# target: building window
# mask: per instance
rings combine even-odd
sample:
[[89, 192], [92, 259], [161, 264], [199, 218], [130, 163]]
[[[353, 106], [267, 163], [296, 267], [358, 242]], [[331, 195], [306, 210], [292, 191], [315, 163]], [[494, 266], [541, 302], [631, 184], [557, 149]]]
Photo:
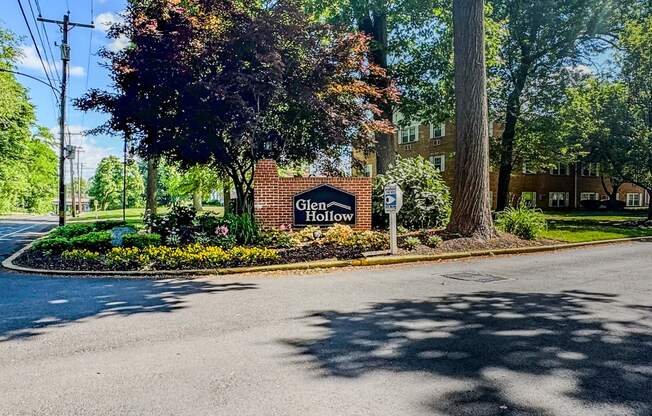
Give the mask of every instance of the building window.
[[591, 200], [599, 200], [599, 194], [596, 192], [582, 192], [580, 195], [580, 201]]
[[402, 144], [415, 143], [418, 139], [418, 128], [415, 124], [404, 128], [401, 128], [399, 132], [400, 143]]
[[555, 208], [559, 208], [568, 207], [569, 197], [569, 193], [565, 192], [549, 192], [549, 207]]
[[366, 164], [364, 168], [364, 175], [367, 177], [372, 177], [373, 175], [373, 165], [371, 164]]
[[521, 203], [530, 208], [532, 208], [536, 207], [536, 192], [523, 192], [521, 195]]
[[569, 175], [569, 167], [568, 163], [557, 163], [552, 169], [551, 167], [550, 174], [552, 175], [556, 175], [565, 176]]
[[491, 120], [488, 124], [488, 135], [489, 137], [493, 137], [494, 135], [494, 122], [492, 121]]
[[642, 200], [642, 197], [640, 193], [627, 193], [626, 196], [626, 206], [629, 207], [639, 207], [643, 204], [641, 204]]
[[529, 168], [527, 163], [525, 162], [523, 162], [522, 167], [522, 173], [525, 174], [536, 174], [536, 173], [533, 169]]
[[445, 123], [441, 123], [436, 125], [431, 124], [431, 138], [440, 138], [444, 137], [446, 133], [445, 130]]
[[437, 156], [430, 156], [430, 161], [435, 167], [437, 169], [441, 172], [445, 171], [445, 156], [443, 155], [439, 155]]
[[582, 166], [581, 175], [584, 176], [591, 176], [595, 177], [599, 176], [599, 165], [598, 165], [594, 163], [583, 163]]

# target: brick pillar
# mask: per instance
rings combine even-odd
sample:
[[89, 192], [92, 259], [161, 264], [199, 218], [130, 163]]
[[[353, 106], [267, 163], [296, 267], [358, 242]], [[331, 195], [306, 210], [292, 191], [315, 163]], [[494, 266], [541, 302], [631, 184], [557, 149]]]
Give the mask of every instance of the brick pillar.
[[279, 178], [277, 165], [274, 160], [265, 159], [257, 162], [254, 173], [254, 217], [262, 224], [275, 224], [278, 222], [279, 210]]

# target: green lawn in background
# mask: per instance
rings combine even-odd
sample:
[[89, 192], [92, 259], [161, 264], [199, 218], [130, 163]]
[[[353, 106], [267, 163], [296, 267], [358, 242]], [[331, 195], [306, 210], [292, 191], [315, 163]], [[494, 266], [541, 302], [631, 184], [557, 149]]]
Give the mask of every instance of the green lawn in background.
[[[76, 222], [98, 220], [122, 220], [122, 208], [117, 210], [97, 211], [83, 213], [74, 218], [69, 216], [67, 217], [69, 222]], [[126, 216], [127, 220], [138, 220], [142, 219], [144, 212], [144, 208], [128, 208], [126, 211]], [[212, 212], [222, 216], [223, 211], [223, 207], [211, 206], [205, 206], [203, 212]], [[160, 215], [165, 213], [170, 209], [167, 207], [159, 207], [157, 211]]]
[[652, 229], [639, 227], [627, 223], [641, 221], [647, 218], [645, 210], [629, 210], [625, 211], [553, 211], [545, 213], [549, 229], [541, 234], [541, 238], [566, 242], [582, 242], [648, 236], [652, 236]]

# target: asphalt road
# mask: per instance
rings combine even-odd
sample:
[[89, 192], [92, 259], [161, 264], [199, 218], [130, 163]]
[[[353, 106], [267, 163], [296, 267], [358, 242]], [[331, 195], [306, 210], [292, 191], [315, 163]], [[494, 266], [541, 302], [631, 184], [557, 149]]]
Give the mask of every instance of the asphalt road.
[[0, 415], [9, 415], [407, 415], [579, 415], [583, 416], [652, 415], [652, 243], [632, 243], [553, 253], [384, 268], [343, 270], [313, 275], [277, 276], [243, 276], [185, 281], [44, 278], [4, 273], [0, 278]]
[[53, 216], [9, 216], [5, 217], [0, 217], [0, 262], [12, 254], [30, 241], [57, 225], [57, 218]]

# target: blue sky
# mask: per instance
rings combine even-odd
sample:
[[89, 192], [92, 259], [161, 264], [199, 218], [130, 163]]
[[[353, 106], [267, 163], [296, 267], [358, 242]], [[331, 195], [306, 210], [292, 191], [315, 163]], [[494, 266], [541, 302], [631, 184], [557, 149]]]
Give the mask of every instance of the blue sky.
[[[106, 38], [107, 24], [118, 17], [120, 12], [125, 6], [127, 0], [38, 0], [43, 17], [60, 20], [66, 12], [70, 9], [70, 19], [75, 22], [88, 23], [93, 20], [97, 29], [75, 28], [69, 32], [69, 43], [71, 47], [70, 73], [68, 95], [67, 123], [71, 132], [76, 133], [101, 124], [106, 117], [101, 114], [90, 112], [85, 115], [70, 104], [70, 100], [79, 97], [89, 88], [108, 88], [110, 81], [107, 70], [101, 66], [97, 52], [101, 47], [118, 48], [124, 45], [124, 40], [114, 41]], [[45, 79], [44, 71], [36, 53], [26, 25], [19, 8], [18, 0], [3, 0], [3, 8], [0, 14], [0, 25], [14, 32], [20, 39], [24, 55], [22, 61], [18, 66], [18, 70], [37, 77]], [[112, 154], [121, 155], [122, 144], [121, 137], [101, 136], [80, 137], [74, 135], [72, 144], [81, 144], [85, 150], [82, 156], [82, 161], [87, 167], [84, 172], [84, 177], [92, 176], [94, 169], [102, 158]], [[24, 77], [17, 76], [18, 80], [29, 89], [32, 102], [36, 105], [38, 123], [58, 131], [58, 110], [49, 87]], [[44, 52], [39, 40], [31, 13], [30, 1], [35, 14], [38, 16], [37, 4], [36, 0], [21, 0], [41, 53], [50, 56], [50, 51]], [[44, 24], [50, 43], [61, 42], [61, 32], [57, 26], [52, 24]], [[59, 47], [51, 45], [54, 56], [54, 64], [60, 75], [61, 67]], [[39, 22], [38, 27], [45, 43], [44, 27]], [[59, 88], [59, 80], [53, 80], [55, 87]], [[91, 4], [94, 11], [91, 15]]]

